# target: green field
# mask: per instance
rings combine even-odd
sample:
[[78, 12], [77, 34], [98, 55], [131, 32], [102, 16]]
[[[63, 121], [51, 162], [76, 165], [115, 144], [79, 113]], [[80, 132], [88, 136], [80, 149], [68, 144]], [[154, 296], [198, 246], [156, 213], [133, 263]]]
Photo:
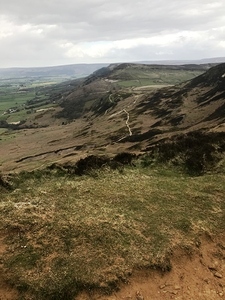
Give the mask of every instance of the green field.
[[[8, 123], [15, 122], [27, 119], [30, 116], [26, 113], [34, 108], [38, 108], [40, 107], [44, 108], [49, 106], [49, 92], [58, 92], [55, 83], [62, 81], [58, 78], [50, 78], [38, 79], [27, 78], [25, 79], [12, 79], [2, 80], [0, 83], [0, 120], [7, 120]], [[5, 113], [10, 109], [14, 109], [17, 111], [10, 113]]]
[[160, 85], [164, 86], [169, 85], [173, 85], [181, 83], [191, 79], [203, 73], [203, 71], [179, 70], [143, 70], [136, 68], [130, 68], [128, 72], [119, 71], [112, 76], [122, 78], [122, 80], [119, 79], [118, 84], [123, 87], [137, 87], [153, 85]]
[[4, 113], [7, 109], [14, 107], [22, 108], [23, 104], [24, 104], [35, 96], [35, 92], [34, 91], [30, 91], [28, 92], [23, 92], [25, 93], [18, 92], [0, 93], [0, 114]]

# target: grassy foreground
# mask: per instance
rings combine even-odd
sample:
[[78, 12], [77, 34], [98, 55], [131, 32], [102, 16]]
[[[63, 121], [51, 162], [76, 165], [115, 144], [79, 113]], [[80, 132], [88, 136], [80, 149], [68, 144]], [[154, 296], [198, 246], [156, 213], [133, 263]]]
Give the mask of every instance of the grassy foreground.
[[172, 248], [178, 245], [188, 249], [199, 243], [200, 236], [205, 233], [212, 234], [223, 232], [225, 228], [225, 175], [221, 173], [192, 177], [172, 168], [161, 167], [135, 168], [128, 167], [122, 170], [103, 169], [84, 176], [70, 176], [52, 171], [20, 174], [11, 191], [2, 188], [0, 202], [1, 250], [0, 265], [2, 277], [20, 291], [20, 299], [73, 299], [76, 294], [83, 289], [100, 288], [107, 292], [115, 288], [120, 280], [125, 280], [131, 274], [133, 269], [150, 267], [168, 271], [171, 267], [169, 259]]

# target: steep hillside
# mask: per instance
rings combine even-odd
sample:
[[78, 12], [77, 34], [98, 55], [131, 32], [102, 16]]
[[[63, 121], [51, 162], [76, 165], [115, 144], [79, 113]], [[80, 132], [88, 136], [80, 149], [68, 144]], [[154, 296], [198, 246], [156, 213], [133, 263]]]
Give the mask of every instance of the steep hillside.
[[[193, 131], [216, 132], [225, 130], [224, 122], [225, 118], [224, 109], [225, 105], [224, 86], [225, 63], [209, 69], [208, 65], [204, 67], [200, 66], [198, 71], [196, 66], [181, 66], [174, 69], [167, 69], [168, 67], [161, 67], [124, 64], [122, 65], [112, 65], [108, 68], [101, 69], [78, 83], [70, 83], [68, 91], [66, 89], [67, 85], [62, 85], [63, 93], [51, 96], [62, 108], [55, 106], [53, 110], [35, 111], [26, 122], [18, 126], [19, 131], [5, 132], [1, 137], [2, 146], [0, 150], [2, 169], [7, 170], [25, 168], [31, 169], [57, 161], [63, 162], [74, 161], [89, 154], [106, 155], [112, 156], [119, 152], [126, 151], [131, 151], [138, 154], [147, 151], [159, 143]], [[172, 79], [176, 81], [182, 73], [184, 77], [193, 77], [196, 72], [201, 74], [193, 79], [174, 85], [168, 84]], [[162, 79], [161, 85], [152, 82], [157, 73], [158, 79]], [[148, 77], [148, 84], [143, 86], [144, 76]], [[133, 85], [137, 81], [142, 81], [142, 86]], [[207, 71], [204, 74], [202, 69], [206, 67]], [[131, 77], [125, 80], [124, 74]], [[120, 84], [126, 82], [126, 87]], [[119, 80], [119, 74], [123, 78]]]
[[224, 111], [225, 99], [225, 64], [220, 65], [212, 68], [205, 73], [184, 84], [169, 88], [165, 88], [157, 91], [151, 95], [147, 96], [145, 100], [137, 106], [137, 111], [139, 114], [143, 113], [148, 114], [159, 120], [159, 121], [151, 126], [165, 131], [174, 130], [189, 130], [202, 129], [206, 128], [211, 130], [216, 128], [224, 123], [225, 115]]
[[[94, 76], [88, 78], [83, 86], [70, 94], [65, 100], [62, 105], [65, 109], [59, 114], [66, 116], [76, 118], [84, 117], [89, 120], [89, 132], [94, 132], [95, 138], [104, 135], [106, 140], [112, 142], [144, 142], [142, 141], [154, 142], [162, 138], [170, 137], [175, 134], [202, 129], [213, 130], [222, 129], [225, 116], [224, 112], [225, 100], [225, 63], [212, 68], [205, 73], [185, 83], [174, 86], [159, 89], [144, 91], [140, 89], [133, 88], [121, 89], [115, 79], [121, 76], [134, 76], [134, 74], [140, 66], [126, 65], [115, 66], [112, 70], [108, 70], [102, 77]], [[189, 66], [183, 67], [193, 71], [193, 67]], [[127, 68], [132, 68], [131, 72], [127, 73]], [[164, 71], [164, 67], [160, 67], [160, 71]], [[110, 129], [105, 132], [106, 126]], [[139, 145], [140, 150], [145, 148]], [[140, 73], [136, 78], [141, 77]], [[141, 67], [145, 70], [146, 66]], [[178, 67], [174, 67], [176, 71]]]
[[[59, 115], [61, 117], [65, 117], [69, 119], [73, 119], [79, 117], [92, 107], [94, 103], [94, 107], [101, 106], [103, 111], [114, 106], [112, 101], [107, 100], [111, 94], [117, 94], [115, 93], [130, 95], [144, 93], [151, 91], [156, 88], [177, 84], [191, 79], [201, 74], [211, 66], [207, 65], [191, 65], [177, 66], [155, 65], [143, 65], [137, 64], [126, 63], [122, 64], [115, 64], [100, 69], [95, 72], [84, 80], [82, 84], [68, 95], [64, 100], [62, 104], [63, 110]], [[117, 95], [113, 98], [119, 98]]]

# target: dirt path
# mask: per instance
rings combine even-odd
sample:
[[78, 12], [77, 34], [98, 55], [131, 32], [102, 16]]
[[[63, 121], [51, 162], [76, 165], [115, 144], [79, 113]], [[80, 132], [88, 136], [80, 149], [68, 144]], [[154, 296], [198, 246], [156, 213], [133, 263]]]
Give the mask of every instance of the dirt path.
[[125, 110], [127, 109], [123, 109], [123, 110], [127, 115], [126, 125], [128, 129], [130, 137], [131, 135], [132, 137], [132, 132], [130, 127], [129, 124], [129, 117], [130, 119], [129, 113]]

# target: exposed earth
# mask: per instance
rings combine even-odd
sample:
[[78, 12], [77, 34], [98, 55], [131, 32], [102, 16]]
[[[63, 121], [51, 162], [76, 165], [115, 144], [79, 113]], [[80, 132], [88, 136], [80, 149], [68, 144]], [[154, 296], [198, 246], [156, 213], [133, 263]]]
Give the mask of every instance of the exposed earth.
[[124, 299], [129, 300], [162, 300], [166, 299], [193, 300], [203, 300], [207, 299], [214, 300], [224, 299], [225, 295], [225, 249], [224, 236], [218, 237], [203, 237], [200, 245], [196, 245], [196, 250], [189, 253], [187, 249], [175, 249], [172, 254], [172, 267], [171, 271], [163, 273], [162, 271], [152, 270], [136, 270], [128, 282], [121, 285], [121, 290], [109, 296], [101, 296], [96, 293], [91, 294], [85, 293], [81, 295], [76, 299], [81, 300], [120, 300]]
[[[189, 300], [217, 300], [224, 299], [225, 295], [225, 249], [224, 236], [204, 236], [200, 243], [196, 243], [195, 250], [185, 249], [175, 249], [171, 255], [171, 270], [164, 272], [160, 270], [154, 270], [148, 269], [135, 271], [127, 282], [120, 284], [120, 290], [110, 295], [104, 295], [96, 291], [86, 291], [78, 295], [74, 300], [150, 300], [162, 300], [166, 299]], [[13, 300], [18, 299], [19, 293], [1, 280], [0, 285], [0, 300]]]

